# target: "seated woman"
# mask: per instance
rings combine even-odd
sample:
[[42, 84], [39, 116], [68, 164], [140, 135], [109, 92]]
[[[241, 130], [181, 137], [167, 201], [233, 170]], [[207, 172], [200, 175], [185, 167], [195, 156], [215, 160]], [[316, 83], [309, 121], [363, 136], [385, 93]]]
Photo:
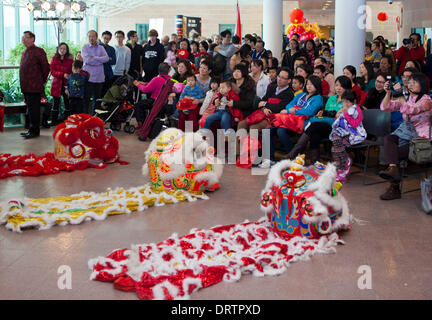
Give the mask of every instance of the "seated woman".
[[266, 50], [267, 58], [267, 67], [265, 71], [266, 74], [268, 74], [270, 68], [276, 68], [276, 70], [279, 66], [279, 62], [277, 58], [272, 56], [274, 55], [273, 54], [271, 50]]
[[186, 85], [186, 78], [188, 74], [193, 74], [192, 67], [190, 61], [185, 59], [180, 59], [177, 63], [177, 69], [176, 73], [172, 76], [172, 80], [177, 83], [174, 88], [174, 92], [170, 94], [168, 98], [168, 102], [170, 113], [174, 119], [178, 119], [179, 114], [175, 107], [183, 90]]
[[375, 78], [376, 80], [375, 74], [372, 63], [365, 61], [360, 66], [360, 73], [363, 78], [365, 85], [365, 90], [363, 91], [367, 92], [375, 87]]
[[351, 81], [347, 76], [339, 76], [335, 82], [335, 88], [336, 94], [330, 97], [327, 102], [324, 110], [320, 110], [315, 117], [310, 118], [310, 123], [306, 125], [305, 130], [292, 150], [288, 153], [287, 158], [290, 159], [294, 159], [299, 154], [304, 153], [310, 141], [309, 154], [309, 158], [312, 163], [320, 160], [320, 144], [322, 140], [328, 138], [331, 131], [334, 120], [337, 113], [342, 107], [342, 94], [347, 90], [351, 90], [352, 86]]
[[388, 75], [392, 77], [392, 81], [400, 83], [401, 81], [401, 79], [396, 74], [393, 64], [393, 60], [392, 56], [384, 55], [381, 60], [380, 63], [380, 71], [383, 73]]
[[351, 65], [347, 65], [343, 70], [343, 74], [352, 80], [352, 89], [356, 95], [357, 101], [361, 101], [363, 93], [363, 92], [356, 82], [356, 78], [357, 72], [355, 67]]
[[[299, 94], [287, 105], [285, 109], [280, 112], [280, 114], [289, 114], [299, 116], [304, 116], [305, 119], [312, 118], [322, 108], [323, 104], [321, 81], [321, 79], [315, 76], [309, 76], [306, 83], [306, 88], [305, 92]], [[281, 141], [284, 146], [286, 153], [290, 152], [292, 148], [292, 143], [290, 137], [290, 135], [293, 131], [284, 127], [284, 125], [279, 123], [277, 124], [273, 121], [270, 131], [271, 140], [270, 149], [270, 159], [265, 159], [259, 168], [268, 168], [275, 164], [275, 160], [274, 155], [275, 149], [273, 137], [277, 136]]]
[[246, 60], [250, 62], [252, 61], [251, 54], [252, 50], [249, 44], [245, 44], [239, 48], [230, 59], [230, 68], [233, 72], [235, 66], [241, 62], [242, 60]]
[[385, 77], [386, 75], [382, 73], [379, 73], [376, 78], [374, 82], [374, 88], [372, 88], [368, 91], [367, 95], [364, 95], [359, 104], [363, 109], [379, 109], [382, 101], [385, 97], [386, 93], [384, 89], [384, 85], [387, 81]]
[[228, 107], [236, 109], [240, 109], [243, 115], [243, 119], [250, 115], [257, 108], [254, 108], [253, 104], [256, 94], [256, 86], [254, 81], [248, 74], [248, 67], [240, 63], [234, 67], [231, 81], [233, 82], [233, 89], [239, 96], [239, 101], [234, 101], [232, 100], [228, 102]]
[[430, 139], [430, 114], [432, 106], [432, 99], [428, 96], [429, 91], [427, 78], [424, 74], [418, 73], [414, 73], [411, 78], [408, 88], [410, 92], [407, 102], [403, 96], [392, 101], [391, 94], [391, 90], [389, 90], [389, 82], [386, 82], [385, 87], [386, 95], [381, 105], [381, 110], [386, 111], [396, 111], [400, 110], [403, 116], [404, 122], [391, 134], [385, 137], [384, 142], [384, 146], [386, 161], [389, 166], [386, 170], [379, 173], [380, 177], [389, 181], [390, 186], [385, 193], [379, 197], [383, 200], [392, 200], [401, 198], [400, 183], [401, 177], [399, 169], [400, 161], [408, 159], [409, 149], [409, 143], [413, 138], [420, 137]]
[[256, 84], [256, 94], [260, 99], [266, 94], [267, 88], [270, 83], [270, 78], [265, 74], [263, 69], [264, 67], [262, 60], [258, 59], [252, 61], [251, 66], [251, 73], [249, 74], [255, 82]]
[[[238, 95], [239, 99], [234, 100], [229, 98], [225, 106], [230, 110], [231, 116], [226, 113], [219, 113], [220, 119], [217, 119], [216, 115], [213, 117], [209, 116], [206, 120], [204, 127], [210, 129], [216, 133], [215, 130], [222, 127], [224, 130], [227, 136], [232, 132], [229, 129], [236, 125], [234, 117], [231, 117], [233, 113], [237, 114], [239, 109], [241, 113], [240, 121], [244, 119], [257, 109], [253, 105], [254, 99], [256, 94], [254, 81], [248, 74], [248, 67], [240, 63], [234, 67], [233, 76], [230, 80], [232, 83], [232, 90]], [[222, 115], [225, 115], [224, 119], [222, 119]], [[218, 135], [214, 134], [214, 138]]]

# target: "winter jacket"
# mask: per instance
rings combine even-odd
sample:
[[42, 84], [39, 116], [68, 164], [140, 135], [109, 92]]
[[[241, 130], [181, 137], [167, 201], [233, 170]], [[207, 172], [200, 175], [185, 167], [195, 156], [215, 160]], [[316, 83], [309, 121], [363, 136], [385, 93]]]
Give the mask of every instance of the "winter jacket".
[[169, 75], [158, 75], [160, 76], [154, 78], [146, 85], [138, 84], [137, 86], [142, 93], [150, 93], [151, 91], [151, 98], [155, 100], [158, 96], [163, 86], [166, 82], [168, 80], [171, 78]]
[[237, 109], [241, 109], [243, 114], [243, 118], [245, 118], [257, 109], [253, 104], [256, 95], [255, 82], [252, 78], [248, 77], [244, 79], [243, 84], [239, 87], [240, 91], [238, 94], [241, 100], [234, 102], [233, 108]]
[[26, 48], [23, 52], [21, 57], [20, 68], [20, 85], [22, 93], [43, 93], [45, 86], [50, 70], [50, 66], [47, 59], [45, 51], [41, 48], [37, 47], [33, 45], [33, 46]]
[[64, 77], [65, 74], [72, 75], [72, 67], [73, 61], [70, 57], [66, 57], [62, 60], [58, 57], [52, 57], [50, 64], [50, 71], [53, 77], [51, 87], [51, 96], [56, 97], [60, 97], [61, 95], [62, 87], [66, 85], [67, 81]]
[[289, 109], [296, 107], [295, 114], [301, 116], [303, 115], [309, 118], [314, 116], [323, 106], [323, 99], [321, 95], [317, 95], [310, 97], [306, 102], [307, 93], [301, 93], [296, 96], [286, 107], [286, 109], [289, 113]]

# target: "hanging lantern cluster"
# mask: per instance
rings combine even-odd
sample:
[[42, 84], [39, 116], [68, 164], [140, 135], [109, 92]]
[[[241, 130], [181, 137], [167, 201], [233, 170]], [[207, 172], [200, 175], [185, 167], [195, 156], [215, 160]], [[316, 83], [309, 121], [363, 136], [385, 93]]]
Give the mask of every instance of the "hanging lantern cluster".
[[294, 33], [300, 34], [300, 41], [316, 38], [314, 37], [323, 37], [323, 34], [320, 29], [318, 23], [311, 24], [308, 19], [304, 17], [304, 13], [301, 9], [295, 8], [290, 13], [290, 21], [291, 23], [286, 30], [287, 37], [291, 38]]

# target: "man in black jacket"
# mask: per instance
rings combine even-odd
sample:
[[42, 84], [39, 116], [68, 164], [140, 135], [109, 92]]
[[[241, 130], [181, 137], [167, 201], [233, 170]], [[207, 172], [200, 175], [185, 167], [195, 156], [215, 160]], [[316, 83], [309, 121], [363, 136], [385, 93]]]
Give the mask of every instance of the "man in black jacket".
[[144, 82], [149, 82], [158, 75], [158, 70], [159, 64], [163, 62], [165, 53], [164, 46], [160, 42], [158, 38], [158, 32], [153, 29], [148, 32], [149, 39], [149, 43], [144, 46], [143, 53], [143, 69], [145, 74], [144, 78]]
[[253, 124], [248, 125], [248, 121], [244, 120], [239, 123], [238, 128], [251, 129], [256, 129], [261, 130], [266, 128], [269, 123], [268, 118], [273, 114], [278, 113], [285, 108], [287, 104], [289, 104], [294, 97], [294, 93], [290, 86], [292, 79], [294, 75], [293, 71], [286, 67], [282, 67], [278, 70], [277, 77], [277, 81], [269, 85], [267, 89], [266, 93], [258, 104], [258, 108], [263, 111], [263, 112], [266, 117], [265, 119]]
[[137, 80], [141, 80], [143, 71], [142, 64], [143, 54], [143, 50], [142, 46], [138, 43], [138, 36], [136, 30], [132, 30], [127, 33], [128, 41], [129, 42], [125, 45], [131, 50], [131, 60], [130, 67], [128, 72], [133, 78]]

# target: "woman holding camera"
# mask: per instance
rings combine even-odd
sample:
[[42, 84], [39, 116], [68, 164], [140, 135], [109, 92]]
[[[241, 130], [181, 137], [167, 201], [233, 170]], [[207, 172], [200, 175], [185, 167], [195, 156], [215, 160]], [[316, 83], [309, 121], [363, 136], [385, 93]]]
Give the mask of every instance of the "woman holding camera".
[[381, 110], [386, 111], [399, 111], [402, 113], [404, 122], [391, 134], [385, 137], [384, 144], [384, 149], [386, 161], [389, 166], [385, 171], [381, 171], [379, 175], [390, 182], [390, 186], [386, 192], [379, 197], [383, 200], [392, 200], [401, 198], [400, 183], [401, 178], [399, 168], [400, 161], [408, 159], [409, 149], [409, 142], [415, 137], [430, 138], [430, 113], [432, 106], [432, 100], [428, 94], [428, 83], [427, 78], [424, 74], [418, 73], [414, 73], [409, 81], [408, 88], [410, 93], [407, 101], [404, 96], [392, 100], [390, 85], [390, 81], [386, 82], [385, 87], [386, 95], [381, 104]]

